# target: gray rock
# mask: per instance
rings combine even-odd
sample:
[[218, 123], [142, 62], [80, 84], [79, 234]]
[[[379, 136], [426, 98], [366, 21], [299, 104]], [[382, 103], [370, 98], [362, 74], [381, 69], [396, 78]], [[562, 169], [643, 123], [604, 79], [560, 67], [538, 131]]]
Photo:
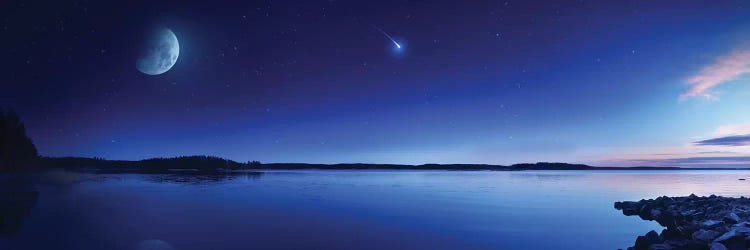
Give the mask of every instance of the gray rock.
[[651, 250], [669, 250], [674, 248], [670, 245], [665, 243], [660, 243], [658, 244], [654, 244], [650, 245], [648, 249]]
[[652, 218], [657, 218], [661, 215], [661, 211], [657, 209], [653, 209], [650, 211], [651, 217]]
[[710, 250], [729, 250], [722, 244], [717, 242], [710, 244]]
[[660, 238], [665, 241], [672, 240], [684, 240], [685, 236], [684, 237], [683, 232], [677, 229], [672, 228], [668, 228], [661, 231]]
[[730, 224], [738, 223], [740, 220], [739, 216], [736, 214], [732, 212], [731, 212], [724, 217], [724, 221]]
[[739, 234], [749, 235], [750, 233], [750, 228], [746, 227], [741, 227], [742, 226], [738, 227], [732, 227], [731, 231], [732, 230], [733, 230], [737, 232]]
[[692, 242], [695, 242], [686, 239], [683, 239], [679, 240], [667, 240], [662, 243], [667, 244], [674, 248], [676, 247], [680, 247], [688, 245]]
[[640, 210], [641, 206], [642, 205], [638, 202], [624, 201], [626, 202], [615, 202], [615, 209], [620, 210], [622, 210], [624, 215], [629, 215], [627, 216], [633, 215], [637, 215]]
[[680, 212], [682, 216], [689, 216], [699, 213], [697, 210], [693, 209], [687, 209], [689, 210], [685, 210], [681, 212]]
[[705, 220], [707, 221], [703, 221], [701, 224], [702, 227], [711, 228], [713, 228], [720, 225], [724, 223], [723, 221], [711, 220]]
[[721, 233], [713, 230], [707, 230], [701, 229], [692, 234], [692, 238], [695, 240], [706, 242], [710, 242], [712, 241], [721, 235], [723, 235]]
[[650, 245], [658, 243], [660, 241], [658, 233], [652, 230], [645, 235], [643, 236], [638, 236], [635, 243], [635, 248], [638, 249], [647, 249]]
[[624, 215], [636, 215], [646, 220], [653, 220], [665, 227], [659, 236], [652, 232], [638, 237], [632, 249], [697, 249], [706, 250], [710, 249], [719, 250], [725, 249], [732, 250], [750, 250], [750, 199], [715, 196], [701, 197], [693, 195], [687, 197], [668, 197], [664, 196], [653, 199], [644, 199], [634, 202], [615, 202], [615, 208], [622, 211]]
[[736, 237], [741, 237], [741, 234], [736, 231], [737, 230], [732, 229], [722, 235], [714, 240], [714, 242], [720, 242], [729, 240]]

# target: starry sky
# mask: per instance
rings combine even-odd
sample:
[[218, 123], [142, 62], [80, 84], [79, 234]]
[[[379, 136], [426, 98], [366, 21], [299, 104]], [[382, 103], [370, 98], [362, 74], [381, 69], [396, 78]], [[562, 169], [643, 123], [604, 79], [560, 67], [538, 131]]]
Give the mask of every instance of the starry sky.
[[[0, 63], [0, 106], [13, 107], [23, 119], [42, 156], [82, 156], [127, 159], [199, 154], [214, 155], [240, 161], [333, 163], [348, 162], [416, 164], [427, 163], [478, 163], [501, 164], [544, 161], [583, 163], [604, 166], [681, 166], [685, 167], [746, 166], [750, 162], [750, 4], [742, 1], [322, 1], [302, 1], [120, 1], [3, 1], [0, 5]], [[140, 73], [135, 66], [146, 31], [158, 26], [170, 28], [180, 41], [180, 57], [168, 72], [156, 76]], [[398, 50], [389, 35], [401, 46]]]

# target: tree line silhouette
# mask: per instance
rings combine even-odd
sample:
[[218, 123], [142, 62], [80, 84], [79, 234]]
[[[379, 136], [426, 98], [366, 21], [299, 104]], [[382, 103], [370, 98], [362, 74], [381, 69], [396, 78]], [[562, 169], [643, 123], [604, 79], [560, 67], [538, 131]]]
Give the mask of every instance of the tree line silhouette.
[[251, 162], [247, 163], [241, 163], [234, 161], [212, 156], [183, 156], [168, 158], [153, 158], [135, 161], [127, 160], [108, 160], [101, 158], [71, 157], [42, 157], [37, 161], [38, 165], [47, 168], [83, 169], [92, 168], [108, 171], [125, 171], [148, 172], [163, 172], [173, 170], [187, 170], [210, 171], [222, 169], [228, 170], [247, 169], [256, 165]]
[[0, 106], [0, 171], [8, 171], [26, 168], [32, 165], [38, 156], [37, 150], [31, 139], [26, 134], [26, 128], [16, 112], [11, 109], [6, 110]]
[[336, 164], [277, 163], [261, 163], [257, 161], [250, 161], [243, 163], [212, 156], [183, 156], [168, 158], [154, 158], [134, 161], [130, 160], [109, 160], [101, 158], [71, 157], [40, 157], [33, 142], [26, 134], [26, 130], [17, 113], [12, 110], [6, 110], [0, 107], [0, 172], [34, 169], [56, 168], [75, 169], [93, 169], [111, 171], [162, 172], [176, 170], [193, 170], [201, 172], [223, 170], [254, 169], [376, 169], [457, 170], [490, 170], [505, 171], [528, 170], [609, 170], [636, 169], [641, 170], [680, 169], [673, 167], [633, 167], [629, 168], [607, 167], [596, 167], [580, 164], [556, 163], [544, 162], [509, 165], [467, 164], [427, 164], [417, 165], [356, 163]]

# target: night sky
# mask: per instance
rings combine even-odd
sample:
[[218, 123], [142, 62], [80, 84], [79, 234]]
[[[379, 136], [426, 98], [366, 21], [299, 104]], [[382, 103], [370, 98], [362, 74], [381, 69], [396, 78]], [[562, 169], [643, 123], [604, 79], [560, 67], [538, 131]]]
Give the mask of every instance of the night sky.
[[[42, 156], [79, 156], [130, 159], [202, 154], [219, 156], [239, 161], [332, 163], [347, 162], [386, 163], [479, 163], [502, 164], [544, 161], [583, 163], [608, 166], [734, 166], [750, 164], [750, 64], [750, 3], [742, 1], [308, 1], [243, 1], [237, 4], [220, 1], [53, 1], [0, 3], [0, 88], [0, 106], [13, 108], [20, 114]], [[135, 67], [148, 33], [156, 27], [170, 28], [179, 40], [179, 59], [169, 71], [159, 75], [143, 74]]]

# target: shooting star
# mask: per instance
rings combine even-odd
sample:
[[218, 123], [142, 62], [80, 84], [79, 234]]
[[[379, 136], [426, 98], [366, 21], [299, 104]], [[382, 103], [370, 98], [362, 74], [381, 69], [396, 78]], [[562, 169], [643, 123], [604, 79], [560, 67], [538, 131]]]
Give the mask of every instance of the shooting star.
[[372, 27], [381, 33], [390, 40], [395, 45], [397, 49], [401, 49], [402, 47], [397, 41], [384, 31], [383, 30], [376, 26], [371, 24]]

